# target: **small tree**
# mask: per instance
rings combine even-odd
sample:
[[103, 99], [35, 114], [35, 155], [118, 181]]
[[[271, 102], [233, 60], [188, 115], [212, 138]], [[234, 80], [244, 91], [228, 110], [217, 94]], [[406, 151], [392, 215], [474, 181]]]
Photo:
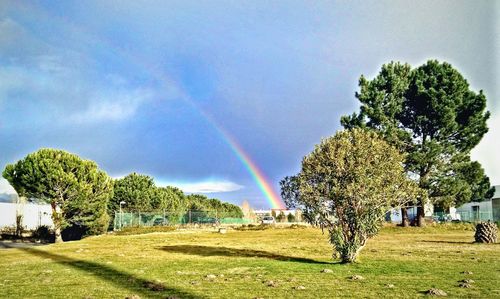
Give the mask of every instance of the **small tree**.
[[277, 215], [276, 220], [279, 222], [284, 222], [286, 218], [286, 217], [283, 211], [279, 211], [281, 212]]
[[295, 216], [291, 213], [290, 212], [287, 216], [288, 223], [289, 222], [295, 222]]
[[323, 140], [313, 151], [303, 159], [301, 172], [297, 176], [285, 178], [282, 182], [282, 195], [292, 195], [284, 199], [289, 206], [299, 207], [310, 215], [306, 218], [309, 222], [329, 231], [330, 241], [334, 247], [334, 257], [339, 256], [342, 262], [351, 262], [355, 261], [360, 251], [365, 245], [367, 240], [376, 234], [383, 223], [385, 214], [394, 206], [399, 206], [412, 197], [417, 195], [418, 189], [415, 183], [407, 178], [402, 164], [404, 157], [397, 149], [386, 142], [374, 132], [361, 129], [354, 129], [339, 132], [332, 137]]
[[95, 162], [82, 159], [75, 155], [61, 150], [47, 149], [42, 149], [13, 164], [7, 165], [2, 176], [7, 179], [19, 195], [30, 198], [36, 198], [51, 204], [52, 208], [52, 217], [55, 229], [56, 242], [62, 242], [61, 230], [66, 227], [74, 225], [79, 226], [88, 234], [100, 233], [106, 230], [109, 220], [106, 210], [109, 198], [113, 195], [113, 187], [112, 180], [103, 171], [99, 170]]

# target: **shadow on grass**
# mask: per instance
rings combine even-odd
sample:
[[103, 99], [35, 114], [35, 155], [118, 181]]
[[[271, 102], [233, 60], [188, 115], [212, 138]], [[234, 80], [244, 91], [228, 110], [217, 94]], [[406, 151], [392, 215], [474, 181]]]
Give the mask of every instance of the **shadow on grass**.
[[421, 242], [432, 243], [449, 244], [455, 244], [472, 245], [481, 244], [496, 245], [500, 245], [500, 243], [479, 243], [471, 241], [472, 242], [454, 241], [448, 241], [430, 240], [424, 240]]
[[17, 248], [17, 249], [42, 258], [50, 259], [59, 264], [83, 271], [109, 282], [120, 288], [128, 289], [131, 292], [147, 298], [156, 297], [164, 298], [170, 296], [195, 299], [203, 297], [192, 294], [188, 292], [167, 286], [162, 283], [148, 280], [140, 278], [132, 274], [118, 270], [112, 267], [89, 261], [73, 259], [65, 256], [48, 252], [33, 248]]
[[174, 245], [170, 246], [163, 246], [158, 249], [169, 252], [189, 254], [203, 256], [211, 256], [234, 257], [255, 257], [271, 259], [281, 261], [287, 261], [316, 264], [337, 264], [334, 262], [328, 262], [318, 261], [310, 259], [297, 257], [287, 256], [276, 254], [270, 252], [257, 250], [243, 249], [223, 247], [219, 247], [195, 245]]

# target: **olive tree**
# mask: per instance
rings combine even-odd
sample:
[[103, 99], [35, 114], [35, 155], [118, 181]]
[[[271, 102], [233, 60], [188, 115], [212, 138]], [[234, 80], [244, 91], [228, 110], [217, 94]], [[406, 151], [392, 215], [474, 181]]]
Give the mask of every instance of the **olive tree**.
[[106, 208], [113, 191], [112, 181], [106, 173], [100, 170], [95, 162], [82, 159], [76, 155], [61, 150], [49, 149], [42, 149], [28, 155], [23, 159], [13, 164], [8, 164], [3, 172], [3, 177], [6, 178], [20, 196], [37, 199], [51, 204], [53, 221], [55, 230], [56, 242], [62, 242], [61, 230], [66, 227], [75, 225], [84, 229], [86, 234], [97, 234], [106, 230], [109, 220]]
[[328, 231], [331, 243], [334, 247], [334, 257], [340, 257], [342, 262], [354, 262], [369, 238], [375, 236], [383, 223], [385, 214], [393, 207], [401, 205], [419, 193], [416, 183], [408, 179], [403, 167], [404, 155], [385, 141], [375, 132], [357, 128], [337, 132], [334, 136], [324, 139], [311, 153], [303, 158], [301, 172], [296, 176], [282, 179], [282, 195], [288, 206], [300, 207], [306, 211], [308, 221]]

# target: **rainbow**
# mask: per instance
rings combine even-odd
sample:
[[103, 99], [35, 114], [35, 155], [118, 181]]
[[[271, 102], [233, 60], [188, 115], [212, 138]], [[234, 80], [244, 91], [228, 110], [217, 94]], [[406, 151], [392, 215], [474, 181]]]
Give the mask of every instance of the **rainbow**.
[[216, 129], [222, 137], [222, 138], [240, 161], [256, 183], [272, 209], [285, 209], [285, 206], [282, 201], [280, 197], [272, 187], [269, 182], [270, 181], [263, 172], [253, 161], [249, 155], [245, 151], [241, 145], [226, 131], [220, 126], [207, 114], [206, 117]]
[[57, 19], [66, 24], [71, 29], [79, 32], [95, 42], [105, 46], [128, 61], [143, 69], [159, 82], [167, 90], [172, 90], [172, 86], [179, 95], [180, 100], [181, 99], [204, 117], [209, 124], [213, 127], [221, 138], [228, 146], [242, 164], [255, 182], [267, 201], [271, 208], [278, 209], [284, 209], [285, 207], [280, 197], [270, 183], [270, 181], [250, 156], [230, 133], [223, 128], [213, 117], [184, 92], [174, 80], [157, 68], [138, 56], [136, 56], [110, 41], [103, 38], [75, 24], [70, 20], [64, 17], [47, 11], [41, 7], [37, 7], [33, 4], [21, 4], [24, 9], [28, 9], [32, 12], [42, 14], [46, 17]]

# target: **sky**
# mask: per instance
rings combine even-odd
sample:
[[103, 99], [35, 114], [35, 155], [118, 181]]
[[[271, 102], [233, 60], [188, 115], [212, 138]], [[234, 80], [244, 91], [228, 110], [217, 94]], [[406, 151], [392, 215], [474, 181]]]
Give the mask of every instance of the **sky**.
[[[493, 185], [500, 184], [500, 161], [497, 157], [500, 133], [500, 24], [500, 2], [496, 1], [134, 1], [5, 1], [0, 2], [0, 169], [43, 147], [63, 149], [95, 162], [111, 176], [117, 178], [134, 171], [154, 176], [157, 185], [175, 185], [187, 192], [198, 192], [237, 204], [247, 199], [254, 208], [268, 208], [271, 204], [261, 186], [264, 181], [279, 195], [279, 179], [298, 172], [302, 158], [324, 137], [332, 135], [341, 128], [340, 117], [358, 110], [360, 106], [354, 96], [361, 74], [373, 79], [385, 62], [402, 61], [418, 67], [430, 58], [449, 62], [463, 74], [475, 91], [484, 90], [492, 116], [488, 123], [490, 130], [472, 154], [483, 166]], [[13, 192], [8, 183], [0, 179], [0, 193]]]

